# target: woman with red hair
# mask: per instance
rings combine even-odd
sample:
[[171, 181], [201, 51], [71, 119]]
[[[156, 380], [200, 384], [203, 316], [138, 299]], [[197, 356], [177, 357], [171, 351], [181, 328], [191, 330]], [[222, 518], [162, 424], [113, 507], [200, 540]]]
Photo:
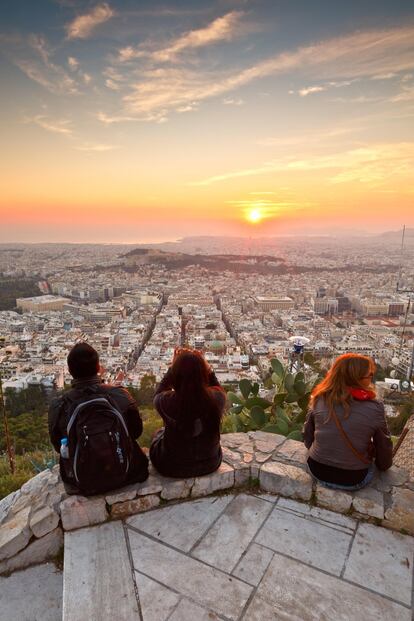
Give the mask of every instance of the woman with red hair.
[[359, 489], [367, 485], [373, 478], [375, 464], [379, 470], [387, 470], [392, 464], [392, 444], [385, 417], [384, 405], [376, 399], [375, 389], [372, 382], [376, 366], [371, 358], [357, 354], [349, 353], [337, 358], [321, 383], [314, 388], [311, 398], [310, 407], [304, 427], [304, 443], [309, 450], [308, 465], [310, 472], [314, 478], [327, 487], [351, 490]]

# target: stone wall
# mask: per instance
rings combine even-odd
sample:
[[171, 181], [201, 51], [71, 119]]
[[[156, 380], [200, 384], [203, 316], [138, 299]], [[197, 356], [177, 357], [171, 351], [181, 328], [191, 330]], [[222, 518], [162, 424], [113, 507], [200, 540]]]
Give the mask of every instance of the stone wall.
[[209, 475], [187, 479], [174, 479], [162, 477], [151, 467], [149, 479], [142, 483], [133, 484], [105, 495], [87, 498], [82, 496], [67, 496], [56, 468], [41, 473], [24, 484], [21, 489], [0, 501], [0, 575], [56, 556], [63, 544], [63, 532], [96, 524], [112, 519], [119, 519], [157, 507], [162, 503], [200, 497], [233, 488], [249, 488], [253, 491], [263, 491], [313, 504], [341, 513], [351, 513], [359, 519], [373, 521], [391, 529], [414, 535], [414, 482], [406, 471], [395, 466], [384, 473], [377, 472], [371, 485], [357, 492], [351, 493], [328, 489], [316, 484], [306, 470], [307, 451], [302, 443], [287, 439], [283, 436], [258, 431], [222, 435], [223, 463], [217, 471]]

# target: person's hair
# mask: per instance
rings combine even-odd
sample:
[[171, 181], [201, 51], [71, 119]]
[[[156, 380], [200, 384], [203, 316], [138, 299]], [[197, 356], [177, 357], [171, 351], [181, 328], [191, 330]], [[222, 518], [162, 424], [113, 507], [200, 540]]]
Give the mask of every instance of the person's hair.
[[217, 402], [213, 397], [208, 389], [210, 370], [201, 353], [194, 350], [181, 350], [174, 359], [171, 369], [171, 382], [177, 397], [177, 403], [179, 414], [179, 423], [182, 423], [188, 430], [193, 431], [194, 421], [198, 418], [202, 419], [205, 427], [213, 430], [216, 429], [220, 422], [220, 408]]
[[99, 357], [97, 351], [92, 346], [85, 342], [79, 342], [73, 346], [68, 355], [67, 360], [69, 371], [73, 378], [77, 379], [89, 377], [95, 375], [99, 369]]
[[[340, 356], [334, 361], [326, 376], [312, 391], [310, 403], [311, 408], [315, 405], [318, 398], [323, 397], [328, 408], [329, 414], [326, 423], [330, 419], [333, 408], [337, 405], [343, 405], [346, 419], [349, 415], [349, 410], [351, 398], [351, 394], [348, 388], [361, 388], [360, 380], [375, 372], [375, 363], [371, 358], [358, 354], [352, 353], [348, 353]], [[369, 389], [375, 393], [374, 387], [371, 383]]]

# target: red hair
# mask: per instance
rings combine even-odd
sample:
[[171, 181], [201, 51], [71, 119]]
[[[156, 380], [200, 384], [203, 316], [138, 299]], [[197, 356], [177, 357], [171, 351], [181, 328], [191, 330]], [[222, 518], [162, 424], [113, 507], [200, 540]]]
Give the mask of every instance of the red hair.
[[[329, 412], [328, 421], [335, 405], [343, 405], [345, 412], [345, 417], [349, 417], [349, 406], [351, 398], [349, 388], [361, 388], [360, 380], [375, 372], [375, 362], [369, 357], [354, 353], [348, 353], [340, 356], [336, 359], [325, 377], [312, 391], [310, 403], [310, 408], [314, 407], [318, 398], [323, 397], [328, 407]], [[371, 385], [368, 389], [374, 392], [374, 387]]]

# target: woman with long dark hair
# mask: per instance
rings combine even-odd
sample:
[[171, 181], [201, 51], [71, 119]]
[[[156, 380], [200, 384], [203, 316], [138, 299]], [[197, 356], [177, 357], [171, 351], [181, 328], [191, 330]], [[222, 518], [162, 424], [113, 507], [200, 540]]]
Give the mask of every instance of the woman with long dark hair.
[[373, 380], [375, 365], [371, 358], [357, 354], [349, 353], [337, 358], [323, 380], [313, 390], [309, 410], [304, 429], [304, 442], [309, 451], [308, 466], [312, 476], [327, 487], [351, 490], [360, 489], [372, 480], [374, 472], [374, 462], [379, 470], [387, 470], [392, 464], [392, 443], [387, 426], [383, 404], [377, 400]]
[[178, 349], [175, 353], [172, 365], [158, 387], [153, 403], [164, 422], [164, 428], [157, 432], [150, 448], [150, 458], [156, 469], [165, 476], [178, 477], [200, 476], [214, 471], [219, 467], [222, 457], [220, 442], [220, 424], [227, 396], [200, 352], [187, 349]]

